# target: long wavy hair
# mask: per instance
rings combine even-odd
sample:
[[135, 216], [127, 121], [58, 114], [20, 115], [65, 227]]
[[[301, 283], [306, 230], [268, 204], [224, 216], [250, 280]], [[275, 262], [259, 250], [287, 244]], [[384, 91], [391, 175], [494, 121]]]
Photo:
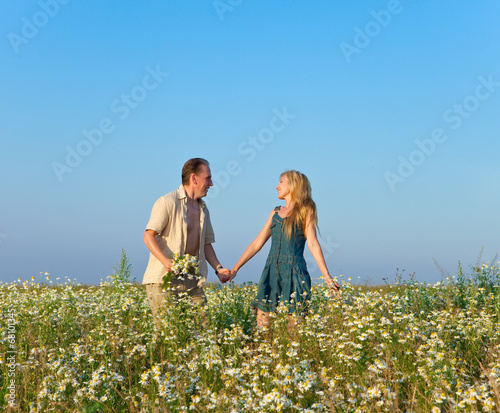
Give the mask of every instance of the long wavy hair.
[[293, 204], [292, 209], [286, 220], [284, 222], [283, 228], [285, 233], [288, 238], [291, 238], [294, 227], [301, 228], [306, 235], [306, 229], [307, 219], [310, 214], [311, 220], [311, 224], [317, 227], [318, 220], [317, 215], [316, 205], [312, 198], [312, 192], [310, 183], [307, 177], [299, 171], [289, 170], [282, 173], [279, 178], [286, 176], [290, 186], [291, 199]]

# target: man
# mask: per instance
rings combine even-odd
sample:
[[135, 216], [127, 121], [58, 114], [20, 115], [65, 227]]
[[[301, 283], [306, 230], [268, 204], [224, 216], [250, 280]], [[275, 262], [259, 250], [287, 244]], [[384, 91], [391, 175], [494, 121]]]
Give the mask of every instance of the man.
[[[144, 235], [144, 241], [150, 252], [150, 256], [143, 280], [157, 328], [160, 328], [159, 310], [165, 296], [162, 290], [163, 277], [170, 271], [172, 263], [171, 259], [174, 253], [196, 255], [200, 260], [201, 280], [191, 279], [180, 280], [174, 277], [171, 281], [171, 289], [168, 293], [172, 296], [177, 296], [179, 292], [187, 292], [195, 304], [206, 307], [207, 301], [202, 286], [206, 280], [208, 268], [207, 261], [214, 269], [221, 282], [226, 282], [230, 276], [230, 270], [222, 267], [217, 257], [212, 244], [215, 240], [208, 210], [201, 198], [206, 196], [209, 189], [213, 184], [208, 161], [201, 158], [192, 158], [185, 163], [182, 170], [182, 183], [178, 189], [159, 198], [154, 205]], [[208, 320], [205, 311], [203, 325], [207, 324]]]

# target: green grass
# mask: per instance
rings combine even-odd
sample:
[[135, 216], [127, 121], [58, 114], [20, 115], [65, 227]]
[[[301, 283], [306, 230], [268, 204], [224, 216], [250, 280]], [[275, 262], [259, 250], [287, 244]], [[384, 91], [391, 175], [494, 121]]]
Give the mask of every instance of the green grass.
[[[15, 381], [15, 411], [148, 412], [152, 411], [239, 412], [251, 411], [274, 412], [411, 412], [500, 411], [500, 279], [498, 265], [487, 265], [465, 272], [460, 266], [456, 275], [433, 285], [399, 280], [397, 284], [371, 287], [343, 284], [341, 300], [332, 297], [324, 285], [314, 287], [310, 310], [307, 316], [290, 326], [286, 311], [280, 310], [272, 318], [268, 329], [256, 329], [254, 315], [249, 306], [256, 293], [256, 285], [209, 285], [206, 289], [210, 307], [210, 325], [202, 329], [198, 311], [188, 301], [166, 306], [161, 331], [155, 332], [143, 285], [114, 279], [99, 286], [84, 286], [73, 283], [58, 286], [31, 282], [0, 285], [0, 322], [2, 333], [0, 344], [0, 407], [6, 410], [10, 379]], [[7, 357], [15, 354], [15, 371], [10, 370]]]

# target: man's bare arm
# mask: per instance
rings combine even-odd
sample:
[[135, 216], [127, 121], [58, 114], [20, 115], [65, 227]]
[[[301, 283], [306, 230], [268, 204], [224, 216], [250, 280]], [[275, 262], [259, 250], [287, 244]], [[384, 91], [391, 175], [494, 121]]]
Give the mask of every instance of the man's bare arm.
[[205, 244], [204, 250], [206, 259], [213, 268], [218, 271], [218, 278], [222, 283], [226, 282], [229, 278], [230, 274], [230, 270], [226, 268], [222, 268], [222, 266], [216, 255], [215, 251], [212, 244]]
[[156, 231], [147, 229], [144, 234], [144, 241], [150, 252], [161, 262], [169, 273], [171, 269], [172, 262], [169, 258], [164, 255], [160, 248], [156, 239], [156, 235], [157, 235]]

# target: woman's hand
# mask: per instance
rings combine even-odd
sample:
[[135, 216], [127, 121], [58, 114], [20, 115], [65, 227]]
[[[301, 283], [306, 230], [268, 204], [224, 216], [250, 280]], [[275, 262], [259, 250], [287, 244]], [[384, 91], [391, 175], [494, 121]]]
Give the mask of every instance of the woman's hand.
[[230, 273], [229, 282], [230, 282], [236, 277], [238, 270], [236, 270], [233, 268]]
[[337, 281], [333, 279], [330, 275], [329, 275], [325, 277], [325, 280], [330, 289], [335, 291], [338, 297], [339, 299], [340, 297], [340, 286], [337, 282]]

